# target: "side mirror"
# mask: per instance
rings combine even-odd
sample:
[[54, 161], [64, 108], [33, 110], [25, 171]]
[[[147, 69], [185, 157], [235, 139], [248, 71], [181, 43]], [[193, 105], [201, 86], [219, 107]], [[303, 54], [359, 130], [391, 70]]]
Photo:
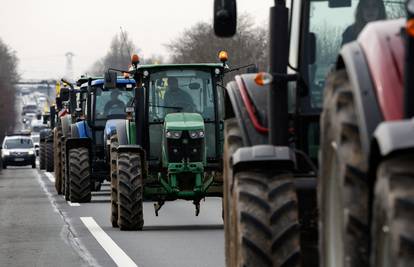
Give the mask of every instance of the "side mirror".
[[351, 0], [329, 0], [328, 6], [330, 7], [328, 8], [334, 8], [347, 7], [351, 7], [352, 5], [352, 4]]
[[191, 90], [196, 90], [200, 89], [200, 84], [198, 83], [191, 83], [190, 82], [189, 87]]
[[237, 23], [237, 15], [236, 0], [214, 0], [214, 30], [216, 35], [220, 37], [232, 37], [236, 33]]
[[117, 77], [117, 73], [113, 71], [107, 70], [109, 71], [105, 72], [104, 79], [104, 88], [107, 89], [112, 89], [116, 88]]

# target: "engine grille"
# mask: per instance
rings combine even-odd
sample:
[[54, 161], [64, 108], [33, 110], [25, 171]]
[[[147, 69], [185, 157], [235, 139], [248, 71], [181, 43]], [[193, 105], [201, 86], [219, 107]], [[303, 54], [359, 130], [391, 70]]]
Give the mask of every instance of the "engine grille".
[[203, 162], [204, 146], [204, 138], [200, 138], [194, 139], [190, 138], [188, 131], [183, 131], [182, 135], [180, 139], [173, 139], [167, 138], [168, 156], [168, 161], [172, 163], [179, 163], [184, 161], [195, 162]]

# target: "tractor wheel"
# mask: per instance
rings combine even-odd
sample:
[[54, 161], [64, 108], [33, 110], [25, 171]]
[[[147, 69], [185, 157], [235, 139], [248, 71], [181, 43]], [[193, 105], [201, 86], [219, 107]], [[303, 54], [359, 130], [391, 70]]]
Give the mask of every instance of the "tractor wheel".
[[53, 143], [51, 142], [46, 142], [45, 147], [46, 145], [46, 153], [45, 157], [46, 165], [46, 171], [49, 172], [53, 172], [54, 168], [54, 164], [53, 149]]
[[118, 184], [117, 175], [117, 156], [118, 138], [116, 134], [115, 134], [111, 136], [110, 141], [110, 163], [111, 185], [111, 223], [113, 227], [118, 227], [118, 192], [117, 188]]
[[342, 70], [328, 76], [324, 99], [324, 110], [321, 116], [321, 143], [320, 174], [318, 178], [319, 228], [319, 234], [321, 266], [325, 267], [336, 266], [340, 267], [349, 266], [357, 267], [368, 266], [369, 242], [368, 218], [369, 214], [368, 206], [369, 188], [366, 177], [367, 164], [362, 151], [357, 115], [351, 86], [346, 71]]
[[144, 224], [143, 213], [143, 181], [141, 165], [141, 160], [139, 154], [131, 153], [118, 153], [118, 171], [117, 175], [118, 181], [118, 225], [121, 230], [142, 230]]
[[414, 204], [414, 155], [400, 155], [384, 161], [379, 165], [375, 190], [373, 210], [372, 239], [372, 243], [371, 266], [379, 267], [396, 266], [407, 267], [414, 266], [414, 218], [413, 214]]
[[62, 130], [60, 126], [58, 126], [54, 131], [54, 167], [55, 183], [55, 187], [58, 193], [58, 194], [62, 194], [62, 187], [61, 166], [61, 144]]
[[224, 214], [226, 257], [226, 266], [300, 266], [301, 253], [298, 203], [293, 178], [290, 174], [271, 175], [262, 171], [240, 172], [234, 175], [230, 165], [231, 155], [242, 145], [242, 141], [238, 124], [236, 119], [226, 120], [225, 130], [226, 136], [224, 150], [224, 202], [225, 210]]
[[40, 170], [44, 170], [46, 167], [46, 145], [45, 141], [41, 141], [39, 147], [40, 145], [39, 152], [39, 168]]
[[65, 140], [66, 139], [62, 138], [61, 151], [61, 167], [62, 187], [62, 193], [64, 194], [65, 198], [65, 200], [69, 201], [70, 199], [70, 182], [66, 174], [66, 153]]
[[70, 201], [73, 202], [80, 203], [91, 202], [91, 177], [90, 173], [89, 150], [86, 148], [81, 148], [75, 148], [69, 150], [69, 173], [68, 178], [70, 182]]
[[233, 178], [232, 168], [230, 163], [232, 154], [239, 148], [242, 147], [243, 144], [240, 131], [237, 120], [236, 118], [232, 118], [225, 121], [225, 134], [224, 151], [223, 160], [224, 158], [223, 169], [223, 215], [225, 235], [225, 250], [226, 266], [234, 266], [233, 262], [235, 257], [233, 254], [234, 250], [230, 241], [231, 240], [230, 229], [231, 222], [230, 211], [231, 192], [230, 191]]

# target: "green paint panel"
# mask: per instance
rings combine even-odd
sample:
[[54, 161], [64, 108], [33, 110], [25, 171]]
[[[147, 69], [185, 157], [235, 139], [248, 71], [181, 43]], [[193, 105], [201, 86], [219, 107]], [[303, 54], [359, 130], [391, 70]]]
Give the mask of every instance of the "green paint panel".
[[165, 129], [168, 130], [204, 130], [204, 120], [202, 116], [200, 114], [196, 113], [171, 113], [166, 115], [165, 120]]

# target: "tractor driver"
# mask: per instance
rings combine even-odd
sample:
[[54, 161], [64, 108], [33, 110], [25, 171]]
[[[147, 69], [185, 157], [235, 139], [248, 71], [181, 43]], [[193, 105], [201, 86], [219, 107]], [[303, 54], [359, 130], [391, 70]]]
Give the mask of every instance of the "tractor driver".
[[112, 90], [111, 93], [111, 99], [105, 104], [104, 109], [104, 114], [108, 115], [111, 114], [121, 114], [124, 112], [125, 108], [125, 103], [117, 97], [121, 94], [118, 90]]
[[[195, 110], [195, 106], [192, 98], [188, 93], [178, 87], [178, 81], [176, 77], [169, 77], [168, 80], [168, 88], [165, 93], [164, 98], [164, 105], [168, 108], [173, 108], [171, 109], [178, 108], [172, 112], [175, 112], [185, 111], [188, 112], [194, 112]], [[171, 112], [170, 110], [169, 113]]]

